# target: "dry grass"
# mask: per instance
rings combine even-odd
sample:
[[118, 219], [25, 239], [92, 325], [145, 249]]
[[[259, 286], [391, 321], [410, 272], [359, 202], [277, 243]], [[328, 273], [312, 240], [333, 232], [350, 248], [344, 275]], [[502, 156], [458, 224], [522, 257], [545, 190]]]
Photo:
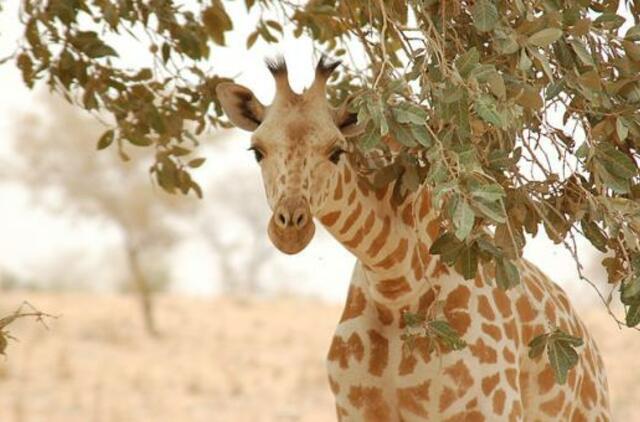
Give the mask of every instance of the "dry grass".
[[[63, 316], [51, 323], [50, 332], [29, 321], [18, 321], [10, 330], [21, 342], [9, 344], [7, 361], [0, 361], [0, 422], [72, 422], [285, 421], [334, 421], [333, 401], [325, 378], [324, 359], [341, 307], [322, 304], [308, 299], [280, 299], [273, 301], [202, 300], [169, 296], [159, 298], [159, 324], [165, 335], [156, 341], [145, 336], [133, 299], [124, 296], [12, 293], [0, 298], [0, 314], [8, 312], [27, 298], [39, 308]], [[640, 348], [640, 335], [629, 331], [622, 334], [600, 314], [591, 313], [585, 318], [597, 337], [608, 367], [616, 417], [618, 421], [640, 420], [640, 410], [635, 402], [640, 395], [640, 370], [631, 363]]]

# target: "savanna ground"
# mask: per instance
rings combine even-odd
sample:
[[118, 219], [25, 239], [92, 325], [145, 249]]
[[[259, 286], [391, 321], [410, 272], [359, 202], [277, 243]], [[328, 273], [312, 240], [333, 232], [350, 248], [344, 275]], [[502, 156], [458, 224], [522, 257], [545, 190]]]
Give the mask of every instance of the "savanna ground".
[[[324, 359], [341, 308], [309, 299], [287, 298], [267, 300], [222, 298], [207, 300], [167, 295], [158, 297], [158, 321], [163, 333], [160, 339], [152, 339], [144, 334], [137, 308], [132, 297], [82, 294], [47, 294], [28, 292], [10, 292], [0, 296], [0, 314], [7, 314], [25, 299], [44, 311], [62, 315], [47, 330], [31, 321], [22, 321], [12, 326], [11, 333], [21, 340], [9, 345], [7, 359], [0, 359], [0, 422], [72, 422], [289, 421], [322, 422], [334, 420], [333, 401], [326, 382]], [[633, 364], [640, 349], [640, 334], [630, 331], [619, 331], [598, 305], [581, 309], [581, 314], [596, 337], [607, 366], [615, 421], [640, 421], [640, 367]]]

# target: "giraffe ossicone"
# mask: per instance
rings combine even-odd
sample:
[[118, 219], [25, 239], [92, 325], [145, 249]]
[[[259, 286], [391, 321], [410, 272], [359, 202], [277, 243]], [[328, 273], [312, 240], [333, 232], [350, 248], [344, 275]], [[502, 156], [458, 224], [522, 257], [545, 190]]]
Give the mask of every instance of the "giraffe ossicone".
[[[248, 88], [232, 83], [221, 83], [215, 91], [226, 114], [237, 127], [253, 132], [250, 143], [261, 169], [267, 200], [273, 212], [267, 231], [274, 245], [284, 253], [295, 254], [306, 247], [315, 233], [314, 218], [357, 258], [345, 306], [327, 356], [330, 387], [336, 398], [337, 420], [377, 422], [442, 421], [610, 421], [606, 374], [597, 347], [563, 291], [529, 262], [519, 261], [522, 283], [506, 292], [496, 287], [495, 275], [490, 268], [482, 268], [475, 280], [467, 280], [449, 269], [428, 252], [440, 229], [437, 211], [433, 209], [429, 189], [423, 188], [406, 196], [400, 204], [391, 200], [393, 184], [376, 190], [354, 167], [349, 138], [363, 133], [347, 103], [334, 110], [325, 96], [326, 81], [338, 64], [321, 59], [312, 86], [299, 95], [290, 88], [284, 59], [266, 63], [276, 82], [276, 96], [269, 106], [262, 105]], [[546, 359], [533, 360], [528, 357], [528, 343], [551, 325], [584, 339], [578, 364], [570, 371], [566, 384], [558, 385]], [[427, 341], [417, 340], [411, 351], [403, 346], [404, 311], [446, 319], [468, 345], [460, 351], [448, 351], [435, 355]]]

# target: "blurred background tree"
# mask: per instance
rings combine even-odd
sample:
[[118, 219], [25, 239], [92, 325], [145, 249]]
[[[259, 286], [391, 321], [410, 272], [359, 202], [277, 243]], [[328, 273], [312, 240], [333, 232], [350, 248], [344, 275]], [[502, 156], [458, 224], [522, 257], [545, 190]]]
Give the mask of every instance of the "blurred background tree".
[[[19, 117], [15, 122], [17, 160], [4, 168], [12, 169], [11, 177], [25, 184], [40, 197], [55, 190], [62, 196], [57, 207], [74, 212], [82, 216], [98, 217], [115, 226], [121, 233], [122, 243], [121, 247], [130, 278], [129, 288], [138, 295], [146, 328], [150, 334], [158, 334], [153, 314], [153, 291], [162, 288], [161, 274], [167, 271], [157, 262], [162, 262], [162, 251], [170, 250], [180, 239], [180, 233], [171, 220], [185, 213], [194, 211], [194, 201], [187, 198], [180, 199], [150, 186], [147, 168], [150, 160], [149, 151], [143, 150], [134, 151], [136, 160], [124, 163], [113, 153], [96, 154], [87, 139], [95, 139], [100, 133], [100, 126], [92, 119], [80, 115], [78, 111], [56, 98], [43, 96], [39, 112]], [[83, 259], [77, 255], [59, 261], [63, 267], [53, 273], [60, 275], [69, 268], [70, 262]], [[153, 266], [145, 265], [150, 259], [156, 261]], [[156, 278], [152, 279], [152, 267]]]
[[[393, 184], [398, 199], [411, 190], [431, 188], [444, 228], [432, 250], [468, 279], [474, 277], [480, 262], [496, 267], [499, 285], [506, 289], [520, 282], [515, 260], [520, 257], [528, 236], [537, 236], [541, 225], [549, 238], [571, 250], [582, 279], [582, 268], [575, 245], [575, 235], [584, 235], [596, 249], [609, 254], [603, 261], [612, 287], [619, 287], [627, 326], [640, 324], [640, 189], [638, 183], [638, 149], [640, 142], [640, 0], [497, 1], [379, 0], [315, 0], [310, 2], [245, 0], [246, 10], [260, 10], [254, 30], [245, 41], [249, 49], [257, 42], [277, 43], [286, 31], [311, 37], [323, 51], [348, 62], [334, 81], [330, 94], [335, 103], [348, 94], [355, 94], [354, 110], [367, 132], [355, 145], [355, 154], [366, 156], [372, 149], [391, 156], [390, 144], [397, 144], [391, 166], [364, 159], [373, 185]], [[201, 190], [189, 171], [204, 162], [193, 153], [198, 141], [193, 137], [210, 127], [225, 126], [214, 88], [228, 77], [215, 74], [214, 45], [225, 45], [225, 34], [235, 29], [222, 0], [189, 2], [132, 0], [118, 3], [102, 0], [23, 0], [20, 16], [25, 23], [24, 37], [13, 57], [28, 87], [42, 82], [78, 106], [94, 113], [107, 127], [97, 141], [99, 150], [113, 146], [126, 161], [131, 145], [151, 147], [155, 154], [150, 174], [166, 191], [201, 194]], [[140, 66], [132, 67], [125, 59], [133, 42]], [[610, 299], [600, 294], [606, 307]]]

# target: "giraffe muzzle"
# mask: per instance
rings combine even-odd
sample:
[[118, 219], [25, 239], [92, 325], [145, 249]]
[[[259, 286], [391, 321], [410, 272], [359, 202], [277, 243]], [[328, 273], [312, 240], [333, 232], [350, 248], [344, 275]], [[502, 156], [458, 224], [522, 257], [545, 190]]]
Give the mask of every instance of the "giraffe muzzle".
[[308, 202], [299, 196], [298, 198], [283, 198], [276, 207], [268, 226], [268, 235], [274, 245], [281, 251], [287, 254], [295, 254], [303, 250], [310, 242], [315, 232], [315, 225], [311, 216]]

